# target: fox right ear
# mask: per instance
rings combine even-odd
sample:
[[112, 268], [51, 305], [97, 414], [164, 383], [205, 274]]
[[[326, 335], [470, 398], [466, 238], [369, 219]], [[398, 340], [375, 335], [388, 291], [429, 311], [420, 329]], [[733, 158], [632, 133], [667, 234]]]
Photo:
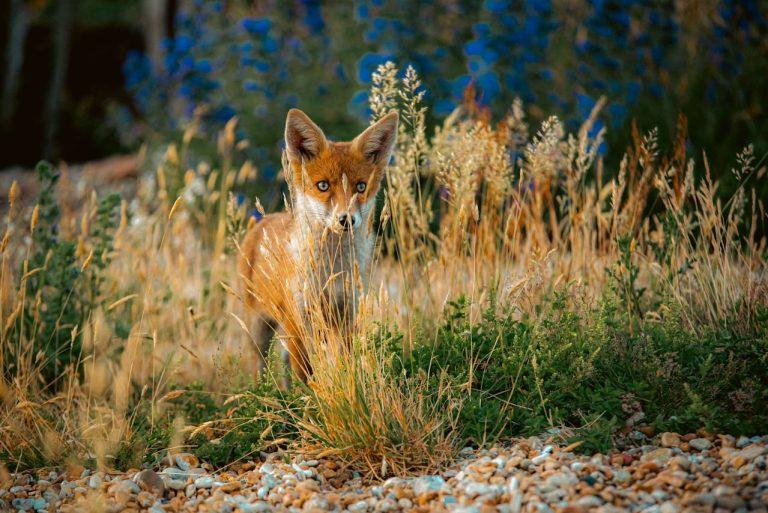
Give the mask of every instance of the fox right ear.
[[322, 131], [305, 113], [298, 109], [290, 109], [287, 115], [285, 131], [285, 140], [287, 153], [290, 160], [309, 160], [317, 156], [326, 147], [326, 138]]

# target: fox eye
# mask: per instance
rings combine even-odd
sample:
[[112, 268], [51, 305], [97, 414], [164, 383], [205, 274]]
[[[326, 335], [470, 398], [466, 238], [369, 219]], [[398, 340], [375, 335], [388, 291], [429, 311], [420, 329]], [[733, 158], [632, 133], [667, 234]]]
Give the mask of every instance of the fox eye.
[[366, 189], [366, 183], [362, 181], [361, 181], [356, 184], [356, 189], [358, 193], [363, 193]]
[[329, 190], [329, 182], [324, 180], [316, 183], [317, 188], [322, 192], [325, 192]]

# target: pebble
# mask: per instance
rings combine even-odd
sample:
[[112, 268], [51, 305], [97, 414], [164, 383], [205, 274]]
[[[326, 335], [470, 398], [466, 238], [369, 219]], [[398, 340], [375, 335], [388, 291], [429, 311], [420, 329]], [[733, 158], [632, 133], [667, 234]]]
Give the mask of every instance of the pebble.
[[88, 482], [88, 486], [93, 489], [97, 489], [101, 487], [102, 481], [101, 477], [99, 477], [99, 475], [94, 474], [89, 478]]
[[262, 501], [258, 501], [253, 503], [242, 503], [237, 507], [244, 513], [258, 513], [270, 511], [272, 510], [272, 506], [266, 502]]
[[689, 440], [689, 445], [698, 451], [704, 451], [709, 449], [712, 447], [712, 443], [708, 439], [704, 438], [696, 438], [690, 441]]
[[446, 488], [446, 482], [441, 476], [422, 476], [413, 481], [412, 489], [417, 496], [427, 494], [431, 492], [438, 492]]
[[[53, 474], [14, 474], [5, 489], [0, 484], [0, 510], [75, 512], [77, 501], [86, 500], [93, 490], [104, 490], [105, 511], [195, 512], [210, 511], [229, 513], [280, 511], [318, 513], [325, 511], [359, 513], [441, 512], [446, 513], [587, 513], [681, 513], [704, 511], [712, 513], [768, 512], [768, 471], [766, 463], [768, 437], [737, 438], [724, 435], [710, 436], [702, 432], [696, 435], [660, 434], [655, 445], [619, 445], [623, 450], [609, 454], [581, 455], [550, 445], [536, 437], [503, 446], [465, 450], [452, 462], [430, 474], [413, 477], [394, 477], [380, 483], [324, 458], [287, 460], [284, 452], [257, 455], [262, 461], [237, 463], [230, 468], [215, 471], [190, 453], [175, 454], [171, 467], [114, 475], [76, 468]], [[650, 437], [640, 443], [649, 444]]]
[[195, 455], [188, 453], [179, 453], [174, 456], [174, 460], [179, 469], [184, 471], [188, 471], [199, 466], [199, 459]]
[[141, 489], [148, 491], [157, 495], [162, 495], [165, 487], [164, 483], [160, 476], [154, 471], [150, 469], [146, 469], [137, 473], [134, 478], [134, 482], [138, 484]]
[[667, 448], [680, 446], [682, 442], [680, 436], [676, 433], [669, 432], [665, 432], [661, 434], [660, 441], [662, 446]]

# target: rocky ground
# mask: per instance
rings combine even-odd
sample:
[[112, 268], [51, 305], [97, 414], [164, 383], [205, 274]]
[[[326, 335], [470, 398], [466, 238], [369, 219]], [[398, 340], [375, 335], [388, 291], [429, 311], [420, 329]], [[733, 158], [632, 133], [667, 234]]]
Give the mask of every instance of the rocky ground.
[[180, 512], [349, 511], [355, 513], [413, 511], [444, 511], [464, 513], [533, 513], [593, 511], [604, 512], [642, 511], [647, 513], [704, 512], [768, 512], [768, 437], [742, 437], [663, 434], [652, 444], [608, 455], [583, 456], [534, 438], [487, 450], [464, 449], [453, 464], [436, 474], [366, 483], [363, 477], [329, 460], [304, 460], [274, 453], [263, 461], [247, 462], [229, 470], [215, 471], [189, 453], [174, 456], [173, 466], [116, 474], [95, 473], [75, 465], [60, 473], [52, 471], [8, 475], [0, 489], [0, 510], [47, 511], [119, 511]]

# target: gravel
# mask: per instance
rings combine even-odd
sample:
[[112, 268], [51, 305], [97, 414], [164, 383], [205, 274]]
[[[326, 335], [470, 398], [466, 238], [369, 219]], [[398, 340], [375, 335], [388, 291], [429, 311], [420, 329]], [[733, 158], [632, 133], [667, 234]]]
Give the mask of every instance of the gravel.
[[438, 472], [412, 477], [394, 477], [381, 481], [365, 481], [361, 476], [331, 460], [303, 460], [297, 454], [291, 462], [284, 453], [269, 455], [267, 461], [246, 462], [218, 472], [189, 453], [173, 457], [174, 467], [138, 470], [118, 474], [72, 468], [59, 472], [17, 473], [0, 488], [0, 511], [89, 512], [98, 504], [103, 511], [196, 512], [227, 512], [236, 513], [282, 511], [300, 512], [347, 511], [354, 513], [384, 513], [404, 511], [470, 513], [576, 513], [580, 512], [707, 513], [768, 513], [768, 437], [739, 437], [664, 433], [657, 438], [658, 445], [647, 445], [609, 454], [577, 455], [564, 448], [532, 438], [489, 449], [463, 448], [455, 461]]

